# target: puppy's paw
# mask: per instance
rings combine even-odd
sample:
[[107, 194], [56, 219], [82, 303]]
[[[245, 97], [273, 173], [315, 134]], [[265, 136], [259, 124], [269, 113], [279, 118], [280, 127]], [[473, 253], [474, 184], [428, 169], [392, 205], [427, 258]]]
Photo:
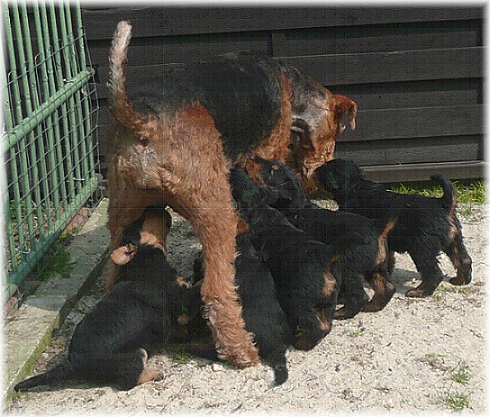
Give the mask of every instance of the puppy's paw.
[[163, 373], [155, 369], [145, 369], [140, 375], [137, 382], [138, 385], [149, 381], [159, 381], [163, 380], [164, 376]]

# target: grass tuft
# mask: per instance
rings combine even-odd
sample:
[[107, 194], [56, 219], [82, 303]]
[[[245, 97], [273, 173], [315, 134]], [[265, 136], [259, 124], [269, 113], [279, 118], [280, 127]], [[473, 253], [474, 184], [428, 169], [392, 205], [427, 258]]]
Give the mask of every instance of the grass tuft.
[[443, 402], [446, 407], [454, 411], [461, 411], [469, 407], [470, 403], [469, 398], [466, 394], [462, 394], [446, 393], [445, 397], [443, 398]]
[[36, 265], [31, 273], [31, 276], [38, 277], [43, 281], [46, 281], [58, 274], [65, 278], [69, 277], [70, 274], [74, 267], [74, 263], [70, 261], [70, 253], [65, 249], [74, 236], [69, 234], [61, 237], [55, 241], [53, 245]]
[[452, 370], [450, 378], [451, 380], [460, 384], [465, 385], [470, 381], [471, 375], [469, 371], [469, 367], [463, 360], [457, 367]]

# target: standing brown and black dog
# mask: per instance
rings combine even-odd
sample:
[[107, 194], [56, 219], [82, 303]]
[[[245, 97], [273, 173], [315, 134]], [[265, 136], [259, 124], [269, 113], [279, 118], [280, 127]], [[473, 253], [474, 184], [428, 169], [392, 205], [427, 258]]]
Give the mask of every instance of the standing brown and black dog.
[[[201, 291], [207, 316], [220, 357], [239, 367], [251, 366], [259, 361], [252, 334], [246, 333], [234, 282], [235, 239], [238, 218], [233, 208], [228, 176], [229, 169], [234, 163], [246, 168], [253, 178], [254, 165], [247, 157], [254, 154], [267, 159], [285, 161], [289, 153], [291, 129], [295, 126], [302, 132], [300, 140], [290, 151], [297, 170], [306, 179], [314, 170], [308, 163], [317, 154], [325, 163], [325, 144], [334, 142], [343, 129], [343, 113], [348, 111], [351, 127], [355, 126], [356, 104], [346, 97], [333, 94], [271, 58], [250, 53], [225, 55], [211, 62], [193, 65], [159, 75], [157, 83], [145, 83], [131, 97], [126, 91], [126, 74], [127, 52], [132, 29], [127, 21], [118, 24], [113, 40], [109, 60], [110, 109], [113, 116], [108, 142], [111, 154], [108, 167], [109, 203], [109, 227], [111, 234], [111, 249], [115, 248], [123, 229], [141, 214], [147, 206], [164, 202], [189, 220], [203, 247], [205, 276]], [[305, 100], [305, 106], [298, 106], [298, 100]], [[305, 89], [294, 94], [294, 88]], [[312, 152], [299, 152], [301, 147]], [[110, 278], [106, 286], [113, 285]]]

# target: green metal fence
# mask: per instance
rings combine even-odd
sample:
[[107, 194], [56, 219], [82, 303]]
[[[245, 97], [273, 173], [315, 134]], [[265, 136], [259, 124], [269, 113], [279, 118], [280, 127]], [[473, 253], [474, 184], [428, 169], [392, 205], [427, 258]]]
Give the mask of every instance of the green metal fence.
[[3, 2], [4, 58], [1, 68], [1, 89], [4, 105], [4, 126], [1, 138], [4, 170], [1, 191], [4, 228], [4, 259], [3, 302], [7, 300], [97, 188], [95, 131], [97, 110], [91, 103], [95, 101], [95, 89], [91, 83], [92, 70], [87, 63], [80, 9], [75, 3]]

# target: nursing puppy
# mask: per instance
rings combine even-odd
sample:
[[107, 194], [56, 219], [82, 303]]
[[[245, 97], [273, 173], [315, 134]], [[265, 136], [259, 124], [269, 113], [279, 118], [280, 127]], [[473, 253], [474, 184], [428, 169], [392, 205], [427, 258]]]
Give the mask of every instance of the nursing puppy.
[[[386, 210], [384, 219], [375, 220], [359, 215], [342, 211], [334, 211], [322, 208], [309, 200], [297, 175], [286, 165], [276, 161], [269, 161], [255, 156], [256, 163], [260, 165], [260, 179], [265, 185], [263, 191], [270, 195], [270, 205], [280, 210], [292, 224], [325, 244], [330, 244], [341, 241], [346, 235], [355, 234], [360, 238], [358, 244], [344, 246], [340, 260], [342, 268], [342, 285], [339, 291], [339, 296], [343, 297], [343, 306], [335, 311], [334, 318], [339, 319], [351, 318], [361, 311], [373, 312], [382, 310], [389, 302], [395, 291], [388, 268], [387, 257], [388, 252], [387, 243], [387, 237], [394, 226], [396, 217], [392, 214], [390, 219]], [[363, 277], [374, 290], [374, 295], [370, 300], [364, 289], [362, 281]]]
[[[274, 281], [269, 271], [259, 257], [247, 233], [237, 236], [237, 257], [235, 263], [235, 281], [242, 304], [242, 312], [245, 323], [245, 328], [254, 335], [254, 342], [258, 348], [259, 354], [274, 370], [274, 385], [280, 385], [288, 379], [288, 371], [286, 359], [286, 352], [291, 343], [291, 336], [287, 318], [277, 299]], [[217, 352], [211, 343], [204, 344], [188, 344], [185, 349], [194, 355], [213, 360], [218, 360]], [[199, 279], [203, 276], [202, 263], [202, 258], [198, 257], [194, 265], [195, 279]], [[201, 281], [195, 285], [200, 285]]]
[[40, 385], [50, 385], [67, 380], [82, 379], [100, 383], [115, 384], [120, 390], [128, 390], [141, 383], [163, 379], [163, 374], [156, 369], [149, 369], [145, 367], [148, 355], [146, 350], [155, 343], [162, 343], [169, 334], [177, 319], [175, 315], [184, 298], [190, 291], [185, 283], [167, 263], [163, 250], [168, 218], [164, 220], [162, 209], [148, 209], [141, 218], [125, 229], [120, 245], [111, 255], [114, 262], [121, 266], [113, 289], [81, 321], [76, 327], [70, 343], [67, 358], [47, 372], [22, 381], [14, 387], [15, 391], [27, 390]]
[[240, 213], [249, 225], [251, 240], [273, 277], [279, 302], [286, 314], [293, 337], [293, 347], [304, 350], [310, 350], [331, 331], [333, 315], [336, 309], [338, 288], [342, 284], [340, 270], [335, 277], [331, 270], [337, 255], [337, 248], [322, 243], [290, 224], [286, 218], [277, 210], [267, 205], [268, 197], [244, 171], [234, 168], [230, 173], [230, 181], [234, 198], [238, 203]]

